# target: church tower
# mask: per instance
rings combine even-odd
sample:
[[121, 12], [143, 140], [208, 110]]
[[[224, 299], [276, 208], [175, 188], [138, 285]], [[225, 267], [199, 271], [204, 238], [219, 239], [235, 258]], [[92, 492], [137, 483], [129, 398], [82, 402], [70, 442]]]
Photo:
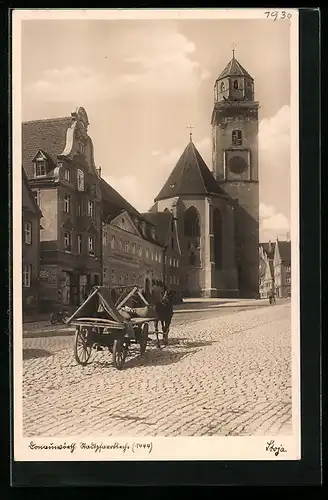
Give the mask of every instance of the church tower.
[[259, 289], [259, 185], [258, 158], [258, 115], [259, 103], [255, 100], [254, 91], [254, 80], [236, 59], [233, 50], [233, 57], [217, 79], [214, 86], [214, 103], [212, 117], [213, 147], [212, 145], [213, 174], [223, 190], [232, 198], [238, 202], [235, 212], [235, 235], [239, 294], [244, 297], [258, 297]]

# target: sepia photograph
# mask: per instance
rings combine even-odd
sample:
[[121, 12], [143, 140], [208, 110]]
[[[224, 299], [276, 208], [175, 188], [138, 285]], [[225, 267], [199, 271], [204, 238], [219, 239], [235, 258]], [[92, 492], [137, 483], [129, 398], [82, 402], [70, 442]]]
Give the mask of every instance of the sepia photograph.
[[300, 460], [299, 220], [298, 93], [298, 10], [248, 9], [13, 10], [12, 94], [13, 98], [13, 238], [14, 460]]

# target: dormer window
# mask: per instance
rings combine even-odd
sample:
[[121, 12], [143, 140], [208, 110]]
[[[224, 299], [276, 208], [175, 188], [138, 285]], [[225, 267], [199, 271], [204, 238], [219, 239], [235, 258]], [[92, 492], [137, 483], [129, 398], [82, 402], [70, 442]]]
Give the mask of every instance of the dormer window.
[[156, 232], [155, 228], [152, 228], [151, 233], [152, 231], [152, 237], [155, 241], [156, 237]]
[[222, 82], [220, 88], [221, 93], [225, 92], [225, 86], [224, 82]]
[[46, 161], [43, 159], [37, 159], [35, 162], [35, 177], [41, 177], [46, 175]]
[[77, 185], [78, 191], [84, 191], [84, 172], [82, 170], [78, 169], [77, 172]]
[[234, 89], [238, 89], [239, 88], [238, 81], [239, 80], [234, 80], [233, 87]]
[[64, 179], [65, 181], [70, 182], [70, 171], [69, 169], [65, 169], [64, 174]]

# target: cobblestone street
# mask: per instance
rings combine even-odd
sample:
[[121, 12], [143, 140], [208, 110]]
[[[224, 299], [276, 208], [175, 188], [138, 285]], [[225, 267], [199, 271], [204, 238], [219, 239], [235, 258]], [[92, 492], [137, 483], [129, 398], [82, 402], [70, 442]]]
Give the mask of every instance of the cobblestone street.
[[140, 358], [137, 347], [133, 347], [123, 371], [114, 369], [109, 352], [94, 352], [86, 368], [76, 364], [73, 355], [74, 336], [64, 336], [59, 330], [55, 336], [41, 335], [36, 345], [35, 339], [24, 338], [23, 428], [24, 436], [103, 435], [166, 436], [237, 435], [291, 434], [291, 348], [290, 303], [284, 303], [273, 307], [263, 307], [207, 317], [203, 314], [204, 319], [193, 321], [191, 313], [187, 323], [173, 322], [167, 347], [158, 350], [151, 339], [145, 355]]

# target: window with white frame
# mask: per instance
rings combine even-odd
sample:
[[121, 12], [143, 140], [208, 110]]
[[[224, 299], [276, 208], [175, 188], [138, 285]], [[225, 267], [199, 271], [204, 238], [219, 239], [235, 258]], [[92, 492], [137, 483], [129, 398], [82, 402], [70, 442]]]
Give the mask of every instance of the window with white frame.
[[40, 191], [33, 191], [35, 201], [38, 206], [40, 206]]
[[64, 234], [64, 246], [65, 250], [70, 251], [71, 249], [71, 235], [69, 231], [65, 231]]
[[122, 273], [121, 273], [119, 277], [119, 284], [122, 285], [124, 284], [124, 277]]
[[129, 274], [127, 273], [125, 273], [125, 284], [128, 285], [129, 281]]
[[172, 257], [170, 257], [169, 264], [171, 267], [173, 263]]
[[289, 265], [285, 267], [285, 271], [288, 273], [289, 272], [291, 272], [291, 265], [290, 267]]
[[78, 234], [80, 235], [77, 235], [77, 253], [80, 254], [82, 253], [82, 235]]
[[136, 245], [134, 242], [132, 245], [132, 252], [135, 256], [136, 252]]
[[177, 259], [176, 262], [177, 267], [179, 267], [179, 259]]
[[46, 164], [45, 160], [41, 159], [35, 161], [35, 177], [41, 177], [46, 175]]
[[114, 235], [112, 235], [111, 240], [111, 248], [114, 249], [115, 249], [116, 244], [116, 240]]
[[94, 238], [93, 236], [89, 236], [88, 239], [88, 250], [90, 255], [94, 255], [95, 251], [94, 246]]
[[161, 263], [162, 261], [162, 256], [160, 253], [158, 256], [158, 262]]
[[25, 222], [24, 225], [24, 242], [29, 245], [32, 244], [32, 223], [30, 222]]
[[80, 169], [78, 169], [77, 172], [77, 185], [78, 191], [84, 191], [84, 172]]
[[139, 257], [142, 257], [142, 250], [143, 252], [142, 247], [140, 244], [138, 248], [138, 253]]
[[154, 253], [152, 250], [151, 255], [151, 260], [154, 260]]
[[149, 250], [147, 247], [146, 251], [145, 255], [146, 253], [146, 259], [149, 259]]
[[94, 217], [94, 202], [91, 200], [89, 200], [88, 203], [88, 216], [90, 217]]
[[127, 253], [129, 252], [129, 243], [130, 242], [126, 241], [124, 243], [124, 252]]
[[64, 196], [64, 210], [66, 213], [70, 213], [70, 195], [66, 194]]
[[108, 242], [108, 235], [106, 231], [104, 231], [103, 234], [103, 246], [107, 246]]
[[158, 262], [158, 254], [159, 253], [155, 252], [155, 261]]
[[69, 169], [65, 169], [64, 174], [64, 180], [68, 182], [70, 182], [70, 171]]
[[290, 284], [291, 282], [291, 277], [286, 277], [286, 284]]
[[29, 264], [27, 264], [23, 266], [22, 284], [24, 288], [30, 287], [31, 285], [32, 266]]

